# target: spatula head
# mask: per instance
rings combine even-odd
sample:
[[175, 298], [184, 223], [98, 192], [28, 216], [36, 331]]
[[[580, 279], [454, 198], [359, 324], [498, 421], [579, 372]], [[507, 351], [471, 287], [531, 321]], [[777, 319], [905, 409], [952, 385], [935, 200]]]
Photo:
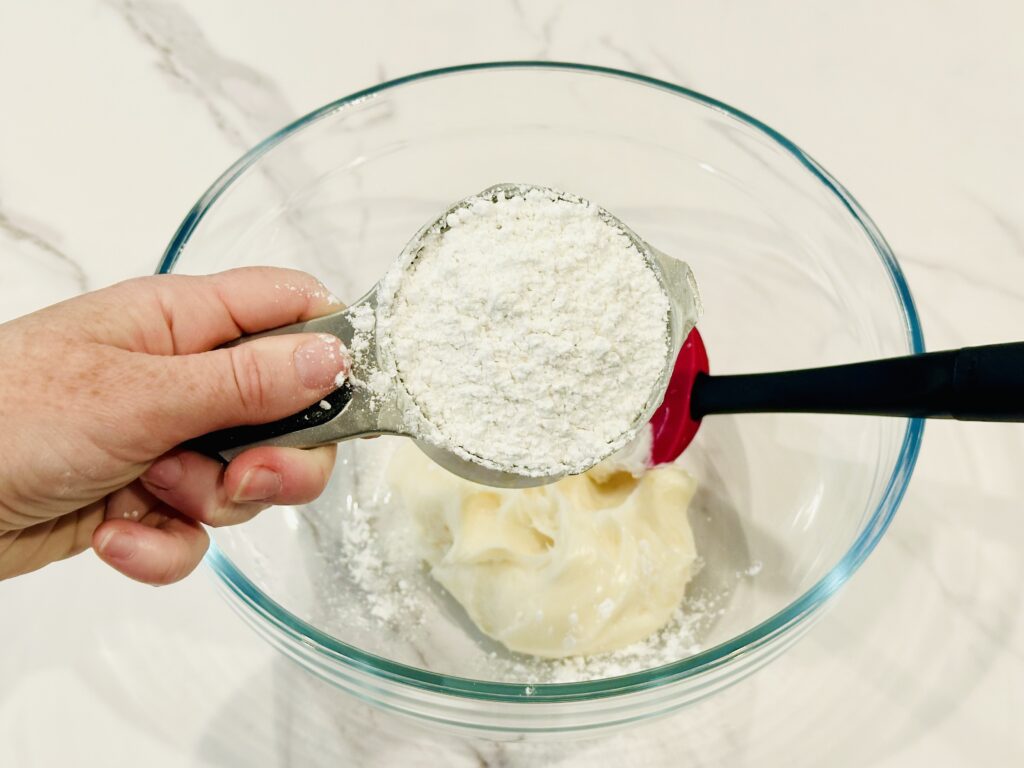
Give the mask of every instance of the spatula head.
[[698, 331], [695, 327], [689, 333], [678, 354], [663, 402], [655, 412], [650, 421], [652, 429], [652, 464], [657, 465], [672, 462], [684, 451], [694, 437], [701, 422], [691, 417], [691, 396], [694, 382], [698, 373], [709, 373], [709, 364], [705, 346]]

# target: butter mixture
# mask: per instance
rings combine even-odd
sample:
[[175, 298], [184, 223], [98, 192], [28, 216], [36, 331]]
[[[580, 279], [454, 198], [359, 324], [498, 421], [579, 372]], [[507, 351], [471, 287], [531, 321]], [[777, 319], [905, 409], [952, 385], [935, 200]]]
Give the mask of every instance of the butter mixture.
[[665, 626], [678, 610], [697, 557], [686, 509], [697, 488], [693, 477], [675, 465], [646, 468], [650, 436], [646, 429], [637, 443], [581, 475], [566, 477], [551, 485], [517, 491], [481, 486], [448, 473], [408, 443], [395, 453], [388, 479], [397, 499], [415, 523], [432, 575], [464, 608], [480, 630], [513, 651], [553, 658], [609, 652], [642, 640]]

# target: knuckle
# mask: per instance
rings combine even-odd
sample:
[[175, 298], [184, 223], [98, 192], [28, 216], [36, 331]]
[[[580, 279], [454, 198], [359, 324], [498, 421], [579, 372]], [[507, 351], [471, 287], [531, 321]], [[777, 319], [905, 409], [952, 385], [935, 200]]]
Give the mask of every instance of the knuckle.
[[227, 527], [247, 522], [255, 517], [260, 513], [268, 509], [270, 505], [266, 503], [251, 503], [233, 504], [222, 509], [208, 520], [203, 522], [209, 526], [215, 528]]
[[165, 586], [179, 581], [187, 575], [188, 571], [184, 569], [180, 563], [172, 562], [165, 566], [155, 573], [149, 583], [154, 586]]
[[266, 412], [268, 406], [270, 386], [268, 373], [255, 352], [245, 344], [230, 348], [230, 359], [232, 379], [235, 394], [245, 412], [258, 416]]
[[193, 559], [190, 553], [182, 547], [167, 552], [166, 559], [154, 570], [148, 582], [155, 586], [168, 585], [179, 581], [188, 576], [198, 563], [198, 559]]

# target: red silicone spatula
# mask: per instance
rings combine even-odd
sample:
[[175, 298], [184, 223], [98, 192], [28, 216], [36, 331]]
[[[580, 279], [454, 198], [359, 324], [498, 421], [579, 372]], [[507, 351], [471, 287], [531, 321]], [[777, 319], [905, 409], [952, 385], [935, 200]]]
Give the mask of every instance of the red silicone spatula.
[[968, 421], [1024, 421], [1024, 342], [966, 348], [813, 369], [754, 374], [710, 376], [707, 354], [700, 334], [694, 328], [681, 348], [662, 404], [651, 419], [653, 437], [652, 464], [668, 463], [678, 457], [693, 439], [704, 417], [716, 414], [767, 412], [784, 413], [831, 413], [926, 418], [949, 418]]

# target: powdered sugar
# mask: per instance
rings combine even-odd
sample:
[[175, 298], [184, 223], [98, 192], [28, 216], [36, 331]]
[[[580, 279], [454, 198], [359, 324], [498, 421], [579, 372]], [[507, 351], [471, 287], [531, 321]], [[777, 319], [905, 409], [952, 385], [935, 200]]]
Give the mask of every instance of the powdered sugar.
[[422, 234], [410, 264], [400, 260], [381, 284], [377, 336], [393, 360], [394, 370], [411, 399], [410, 417], [419, 417], [417, 433], [466, 459], [500, 470], [534, 477], [582, 472], [630, 441], [651, 406], [669, 354], [669, 301], [645, 253], [605, 212], [586, 200], [545, 189], [521, 188], [516, 191], [471, 198]]
[[318, 284], [316, 288], [305, 284], [301, 285], [290, 282], [276, 282], [273, 287], [280, 291], [286, 291], [304, 296], [306, 298], [313, 300], [320, 300], [329, 306], [340, 306], [341, 302], [338, 297], [326, 289], [322, 284]]
[[[360, 303], [350, 309], [347, 314], [353, 333], [349, 348], [352, 358], [354, 374], [349, 378], [353, 385], [367, 390], [372, 403], [378, 401], [392, 386], [391, 378], [377, 369], [377, 361], [373, 353], [373, 343], [376, 326], [376, 320], [373, 308], [368, 303]], [[364, 371], [371, 372], [364, 379], [359, 375]]]
[[375, 457], [391, 453], [388, 446], [384, 444], [364, 450], [365, 457], [361, 464], [364, 476], [355, 493], [347, 495], [345, 513], [338, 517], [330, 516], [331, 523], [339, 525], [338, 540], [340, 548], [337, 566], [347, 572], [347, 580], [359, 590], [362, 607], [366, 612], [365, 618], [360, 618], [360, 612], [345, 609], [346, 622], [364, 623], [363, 628], [371, 631], [382, 626], [392, 626], [396, 631], [407, 632], [416, 627], [422, 619], [423, 600], [413, 576], [421, 572], [417, 558], [412, 552], [407, 526], [389, 505], [389, 490], [383, 478], [383, 471], [387, 461]]

